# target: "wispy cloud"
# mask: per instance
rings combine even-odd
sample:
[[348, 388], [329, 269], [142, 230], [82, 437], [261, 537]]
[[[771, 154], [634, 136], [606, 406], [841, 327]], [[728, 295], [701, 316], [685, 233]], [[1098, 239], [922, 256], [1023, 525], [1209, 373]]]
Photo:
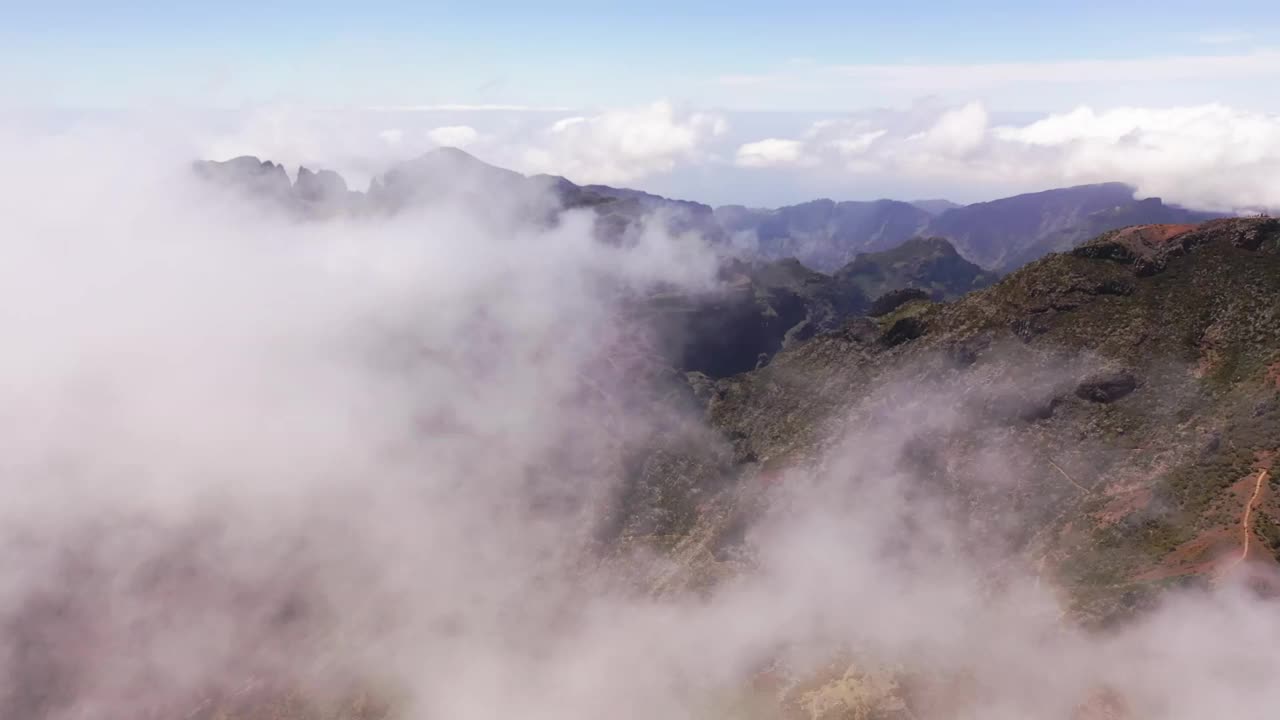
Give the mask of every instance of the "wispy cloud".
[[513, 104], [477, 104], [455, 103], [442, 103], [440, 104], [386, 105], [371, 106], [365, 109], [376, 112], [566, 112], [573, 109], [565, 106], [544, 106]]
[[1241, 31], [1218, 31], [1214, 32], [1206, 32], [1195, 36], [1195, 41], [1202, 44], [1211, 45], [1231, 45], [1251, 42], [1257, 38], [1257, 35], [1251, 32]]
[[[1081, 104], [1144, 105], [1222, 102], [1244, 107], [1280, 110], [1275, 99], [1257, 88], [1280, 81], [1280, 48], [1274, 46], [1222, 53], [1223, 47], [1239, 40], [1239, 35], [1213, 34], [1204, 37], [1219, 42], [1201, 48], [1217, 52], [1178, 52], [1134, 58], [968, 63], [922, 62], [860, 64], [785, 63], [768, 72], [719, 75], [715, 91], [731, 99], [729, 103], [781, 109], [800, 107], [835, 109], [852, 100], [857, 105], [901, 105], [920, 97], [938, 95], [959, 103], [976, 97], [1003, 109], [1054, 111]], [[1197, 41], [1189, 38], [1172, 45], [1195, 46]]]

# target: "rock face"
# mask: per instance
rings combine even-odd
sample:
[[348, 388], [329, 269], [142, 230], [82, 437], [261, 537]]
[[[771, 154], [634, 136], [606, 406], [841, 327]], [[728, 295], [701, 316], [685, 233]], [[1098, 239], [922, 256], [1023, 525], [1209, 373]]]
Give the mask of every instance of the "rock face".
[[1120, 371], [1101, 374], [1087, 379], [1076, 388], [1075, 394], [1078, 398], [1100, 403], [1110, 403], [1126, 396], [1137, 388], [1137, 379], [1131, 373]]

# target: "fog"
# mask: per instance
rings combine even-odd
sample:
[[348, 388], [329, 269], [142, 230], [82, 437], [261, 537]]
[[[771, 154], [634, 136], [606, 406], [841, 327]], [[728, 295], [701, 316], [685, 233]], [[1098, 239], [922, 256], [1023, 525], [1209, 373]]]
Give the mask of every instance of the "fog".
[[[673, 437], [695, 447], [701, 462], [721, 463], [726, 445], [637, 343], [657, 331], [623, 310], [627, 298], [650, 291], [714, 291], [717, 258], [693, 236], [671, 237], [654, 225], [624, 246], [596, 242], [589, 216], [569, 214], [553, 225], [523, 222], [495, 196], [491, 207], [437, 205], [396, 215], [303, 222], [201, 182], [190, 172], [191, 149], [177, 134], [82, 130], [60, 135], [2, 133], [0, 323], [7, 350], [0, 354], [0, 718], [188, 718], [294, 692], [319, 708], [364, 696], [402, 718], [705, 718], [773, 716], [761, 677], [792, 685], [850, 666], [835, 695], [792, 694], [808, 717], [825, 717], [834, 696], [856, 717], [985, 718], [1264, 718], [1280, 705], [1280, 614], [1229, 579], [1213, 591], [1176, 595], [1139, 620], [1101, 633], [1073, 626], [1056, 591], [1003, 541], [998, 517], [981, 529], [904, 460], [912, 440], [977, 422], [961, 400], [969, 389], [892, 378], [842, 425], [817, 463], [779, 470], [780, 482], [753, 490], [761, 508], [729, 573], [696, 591], [655, 587], [653, 577], [680, 569], [645, 544], [613, 535], [631, 457]], [[980, 454], [986, 493], [1017, 481], [1021, 446], [993, 440]], [[761, 481], [747, 470], [709, 503], [729, 502]], [[985, 393], [1053, 381], [1029, 372]], [[913, 708], [893, 704], [911, 677]]]

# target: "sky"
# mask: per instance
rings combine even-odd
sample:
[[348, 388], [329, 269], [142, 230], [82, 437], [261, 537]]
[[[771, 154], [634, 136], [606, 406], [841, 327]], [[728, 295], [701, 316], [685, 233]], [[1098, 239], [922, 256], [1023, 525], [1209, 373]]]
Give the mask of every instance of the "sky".
[[[596, 2], [313, 2], [5, 2], [0, 5], [0, 107], [12, 118], [123, 113], [185, 122], [205, 154], [243, 151], [326, 165], [360, 176], [435, 145], [453, 144], [524, 172], [553, 172], [581, 182], [622, 184], [714, 203], [777, 204], [825, 195], [840, 199], [945, 195], [963, 201], [1069, 183], [1117, 179], [1160, 193], [1212, 165], [1252, 179], [1280, 168], [1280, 95], [1270, 91], [1280, 79], [1280, 11], [1267, 2], [1165, 2], [1156, 10], [1139, 3], [927, 2], [920, 3], [778, 2], [608, 4]], [[1177, 200], [1207, 207], [1244, 207], [1280, 200], [1252, 185], [1221, 189], [1218, 180]], [[1122, 148], [1126, 168], [1096, 161], [1111, 145], [1131, 141], [1151, 152]], [[951, 112], [950, 140], [921, 138]], [[1054, 137], [1008, 131], [1056, 121]]]

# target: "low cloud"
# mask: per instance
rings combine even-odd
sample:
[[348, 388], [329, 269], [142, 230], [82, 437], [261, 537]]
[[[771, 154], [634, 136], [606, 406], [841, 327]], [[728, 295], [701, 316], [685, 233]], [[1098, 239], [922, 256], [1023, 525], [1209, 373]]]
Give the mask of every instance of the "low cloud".
[[457, 126], [444, 126], [433, 129], [427, 133], [428, 137], [438, 145], [464, 148], [474, 143], [479, 137], [479, 133], [472, 127], [463, 125]]

